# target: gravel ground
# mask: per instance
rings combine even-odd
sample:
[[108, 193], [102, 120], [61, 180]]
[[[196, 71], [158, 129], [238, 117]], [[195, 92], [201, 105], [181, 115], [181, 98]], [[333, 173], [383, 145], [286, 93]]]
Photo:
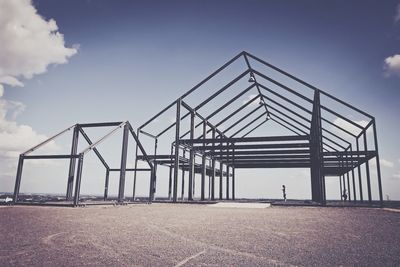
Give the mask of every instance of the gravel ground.
[[400, 266], [400, 212], [378, 209], [356, 208], [284, 207], [274, 207], [262, 209], [238, 208], [212, 208], [205, 205], [165, 204], [138, 204], [126, 206], [92, 206], [84, 208], [38, 207], [19, 206], [13, 207], [0, 207], [0, 266], [195, 266], [395, 266]]

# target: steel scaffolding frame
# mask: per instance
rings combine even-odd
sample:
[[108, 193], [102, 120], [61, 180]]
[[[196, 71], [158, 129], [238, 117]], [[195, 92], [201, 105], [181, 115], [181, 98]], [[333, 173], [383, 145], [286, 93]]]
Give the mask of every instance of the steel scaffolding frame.
[[[168, 199], [174, 202], [178, 202], [178, 189], [179, 171], [181, 171], [181, 188], [180, 199], [184, 199], [186, 187], [188, 201], [194, 200], [195, 174], [201, 174], [200, 193], [200, 200], [235, 199], [235, 170], [257, 168], [309, 168], [311, 176], [311, 190], [312, 200], [322, 205], [326, 205], [326, 188], [325, 179], [329, 176], [338, 177], [341, 200], [343, 189], [348, 192], [349, 200], [357, 201], [356, 176], [358, 176], [358, 186], [359, 200], [364, 201], [362, 184], [363, 179], [361, 168], [365, 164], [368, 204], [372, 203], [371, 179], [369, 161], [375, 158], [379, 200], [382, 206], [383, 200], [376, 123], [374, 117], [359, 109], [247, 52], [243, 51], [234, 57], [203, 80], [140, 126], [135, 133], [129, 122], [78, 124], [70, 127], [35, 147], [20, 155], [15, 186], [14, 201], [17, 202], [24, 160], [34, 158], [70, 158], [70, 163], [66, 199], [71, 199], [73, 184], [75, 179], [74, 205], [78, 206], [83, 157], [90, 150], [94, 151], [106, 169], [104, 199], [107, 199], [108, 178], [111, 171], [120, 171], [120, 180], [118, 202], [124, 202], [125, 171], [134, 171], [133, 197], [135, 201], [137, 173], [141, 171], [150, 171], [149, 201], [153, 201], [155, 197], [158, 165], [169, 167]], [[228, 67], [243, 59], [247, 69], [193, 107], [186, 101], [188, 97]], [[110, 168], [95, 147], [119, 128], [124, 129], [121, 163], [121, 167], [117, 169]], [[33, 156], [28, 154], [62, 134], [74, 129], [70, 155], [45, 155]], [[207, 104], [247, 77], [250, 85], [215, 109], [210, 108]], [[268, 122], [274, 123], [294, 134], [278, 136], [249, 136]], [[337, 111], [321, 103], [321, 97], [342, 106], [367, 119], [367, 125], [362, 125]], [[253, 67], [250, 60], [310, 91], [310, 97], [262, 72]], [[175, 121], [160, 132], [153, 133], [146, 128], [169, 110], [175, 113]], [[93, 143], [82, 129], [86, 127], [102, 127], [105, 126], [117, 126], [103, 138]], [[136, 145], [134, 169], [126, 169], [127, 143], [129, 133], [134, 137]], [[158, 154], [159, 139], [168, 132], [175, 130], [169, 154]], [[258, 93], [248, 101], [232, 111], [228, 110], [246, 94], [254, 90]], [[154, 140], [152, 153], [147, 153], [140, 141], [143, 135]], [[89, 147], [77, 154], [77, 145], [79, 133], [89, 143]], [[352, 126], [353, 130], [346, 129], [332, 120], [332, 115]], [[181, 129], [181, 123], [186, 118], [190, 120], [190, 129], [184, 133]], [[371, 135], [366, 133], [372, 127], [374, 149], [368, 149], [368, 141]], [[138, 161], [145, 161], [149, 165], [148, 169], [138, 169]], [[228, 111], [227, 115], [218, 122], [212, 123], [219, 114]], [[219, 196], [215, 195], [215, 184], [219, 178]], [[243, 116], [237, 117], [246, 109], [252, 109]], [[185, 175], [188, 171], [188, 183], [185, 185]], [[226, 125], [232, 118], [237, 118], [233, 123]], [[210, 184], [206, 190], [206, 176]], [[277, 91], [273, 87], [283, 90], [284, 94]], [[226, 191], [223, 195], [224, 179]], [[75, 171], [76, 159], [79, 163]], [[201, 158], [201, 164], [195, 161]], [[195, 123], [196, 119], [201, 122]]]
[[[19, 194], [22, 177], [23, 164], [25, 160], [34, 159], [70, 159], [69, 169], [67, 182], [65, 199], [72, 202], [72, 206], [78, 206], [80, 199], [80, 190], [84, 158], [85, 154], [93, 150], [96, 155], [105, 168], [104, 200], [108, 200], [108, 194], [109, 178], [110, 172], [120, 172], [118, 195], [118, 202], [122, 203], [124, 200], [125, 176], [127, 171], [132, 171], [136, 172], [141, 171], [150, 172], [150, 182], [154, 176], [154, 166], [148, 159], [147, 155], [134, 130], [129, 122], [124, 122], [91, 123], [81, 124], [76, 124], [66, 129], [51, 137], [34, 147], [26, 151], [19, 156], [15, 186], [14, 191], [14, 204], [17, 204], [19, 200]], [[97, 146], [108, 138], [116, 133], [119, 129], [123, 129], [121, 160], [120, 168], [111, 168], [97, 149]], [[66, 155], [28, 155], [42, 147], [46, 144], [65, 134], [72, 130], [71, 153]], [[138, 168], [132, 169], [126, 168], [127, 160], [127, 156], [128, 140], [129, 134], [133, 137], [135, 142], [143, 155], [142, 157], [147, 163], [150, 168]], [[93, 143], [84, 130], [84, 128], [113, 127], [113, 129]], [[85, 140], [90, 145], [77, 154], [78, 142], [80, 134]], [[151, 192], [148, 199], [152, 199]]]

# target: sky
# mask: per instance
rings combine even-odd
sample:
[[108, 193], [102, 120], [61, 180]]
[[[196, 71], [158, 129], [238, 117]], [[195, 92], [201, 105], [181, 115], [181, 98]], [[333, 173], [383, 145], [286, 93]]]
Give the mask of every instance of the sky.
[[[384, 198], [400, 199], [400, 161], [398, 133], [400, 129], [398, 116], [400, 112], [400, 1], [311, 1], [134, 1], [20, 0], [16, 1], [0, 0], [0, 191], [13, 191], [18, 154], [76, 122], [120, 121], [127, 120], [136, 128], [238, 53], [245, 50], [346, 101], [374, 116], [377, 122]], [[281, 184], [286, 184], [289, 198], [310, 198], [309, 170], [279, 170], [238, 171], [237, 195], [244, 197], [281, 197]], [[22, 192], [64, 192], [68, 163], [35, 162], [24, 165]], [[105, 175], [92, 155], [88, 157], [84, 172], [83, 191], [101, 194]], [[69, 137], [50, 143], [46, 148], [47, 153], [57, 153], [68, 148]], [[120, 139], [116, 138], [108, 146], [110, 158], [118, 167]], [[339, 198], [338, 179], [328, 178], [328, 198]], [[166, 169], [158, 180], [159, 195], [166, 195]], [[143, 177], [138, 186], [140, 193], [147, 194], [147, 178]], [[373, 176], [373, 197], [377, 198], [376, 180]], [[118, 176], [113, 178], [112, 192], [116, 192]], [[131, 176], [127, 181], [128, 187], [132, 187]], [[101, 136], [102, 132], [92, 132], [93, 136]], [[208, 95], [205, 91], [199, 93], [200, 97]]]

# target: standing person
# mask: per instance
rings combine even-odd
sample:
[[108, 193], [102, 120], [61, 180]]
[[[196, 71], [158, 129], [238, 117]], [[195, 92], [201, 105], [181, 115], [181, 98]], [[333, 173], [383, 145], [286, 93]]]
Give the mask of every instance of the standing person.
[[282, 185], [282, 189], [284, 201], [286, 202], [286, 189], [285, 185]]
[[344, 201], [348, 200], [347, 199], [347, 192], [345, 188], [343, 191], [343, 192], [342, 196]]

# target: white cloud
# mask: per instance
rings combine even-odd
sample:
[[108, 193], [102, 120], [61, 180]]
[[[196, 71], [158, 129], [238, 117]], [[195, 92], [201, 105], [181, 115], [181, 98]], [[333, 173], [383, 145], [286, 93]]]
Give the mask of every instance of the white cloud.
[[397, 172], [393, 174], [392, 178], [395, 179], [400, 179], [400, 171], [397, 171]]
[[[12, 113], [11, 114], [12, 119], [15, 119], [19, 112], [24, 109], [24, 104], [17, 102], [13, 102], [2, 99], [0, 99], [0, 155], [3, 157], [8, 157], [15, 158], [18, 154], [27, 149], [41, 142], [47, 138], [45, 135], [39, 134], [35, 131], [30, 126], [26, 125], [20, 125], [13, 121], [8, 119], [8, 113]], [[49, 143], [47, 146], [50, 151], [53, 151], [57, 149], [55, 143]]]
[[22, 87], [23, 85], [23, 83], [18, 80], [14, 77], [10, 76], [4, 76], [0, 77], [0, 84], [6, 84], [12, 86], [17, 86]]
[[[77, 53], [77, 48], [69, 48], [65, 46], [64, 38], [62, 34], [58, 32], [58, 28], [56, 22], [51, 19], [47, 21], [39, 15], [32, 4], [31, 0], [0, 0], [0, 165], [2, 190], [11, 190], [12, 179], [15, 175], [17, 161], [18, 155], [33, 146], [41, 142], [47, 138], [45, 135], [37, 133], [33, 128], [27, 125], [18, 124], [15, 120], [18, 115], [25, 110], [25, 106], [22, 102], [10, 101], [3, 98], [5, 85], [13, 87], [21, 87], [25, 84], [19, 79], [30, 79], [34, 75], [44, 73], [50, 64], [62, 64], [66, 63], [68, 58]], [[42, 152], [53, 152], [59, 150], [55, 142], [50, 142], [43, 148]]]
[[380, 161], [379, 161], [381, 166], [390, 168], [394, 167], [394, 163], [390, 161], [384, 159], [380, 159]]
[[397, 5], [396, 13], [394, 18], [394, 22], [397, 23], [400, 21], [400, 4]]
[[[247, 99], [243, 101], [243, 105], [244, 105], [250, 101], [251, 100], [259, 94], [251, 94], [250, 96], [249, 94]], [[258, 105], [260, 101], [260, 97], [259, 97], [251, 103], [250, 106], [256, 106]]]
[[[357, 127], [343, 119], [339, 118], [337, 118], [332, 122], [336, 125], [350, 132], [351, 133], [356, 134], [360, 132], [361, 130]], [[362, 120], [356, 121], [358, 120], [351, 120], [355, 123], [363, 127], [365, 127], [368, 123], [368, 121]], [[344, 135], [346, 134], [342, 131], [336, 128], [335, 127], [335, 131], [338, 133], [342, 135]], [[367, 133], [372, 131], [372, 127], [369, 127], [367, 131]]]
[[[384, 159], [381, 159], [379, 160], [381, 167], [392, 168], [394, 167], [394, 163], [388, 160]], [[371, 162], [371, 166], [376, 166], [376, 160], [372, 160]]]
[[0, 0], [0, 42], [1, 46], [0, 53], [0, 84], [14, 86], [24, 86], [19, 77], [30, 79], [33, 75], [46, 72], [48, 65], [53, 64], [62, 64], [67, 62], [67, 59], [76, 53], [78, 49], [65, 47], [64, 36], [58, 32], [58, 28], [56, 22], [52, 19], [47, 21], [39, 15], [30, 0], [20, 0], [16, 1]]
[[398, 54], [395, 55], [387, 57], [384, 61], [384, 67], [385, 75], [388, 76], [392, 75], [396, 75], [400, 76], [400, 55]]
[[[17, 124], [14, 120], [17, 115], [26, 107], [20, 102], [9, 101], [0, 98], [0, 164], [1, 176], [0, 184], [2, 184], [2, 191], [12, 190], [13, 179], [15, 178], [18, 158], [19, 154], [45, 140], [47, 136], [37, 133], [31, 126]], [[55, 142], [51, 141], [42, 148], [41, 153], [56, 152], [59, 148]], [[48, 161], [35, 162], [35, 160], [30, 160], [29, 163], [34, 164], [49, 164]]]

